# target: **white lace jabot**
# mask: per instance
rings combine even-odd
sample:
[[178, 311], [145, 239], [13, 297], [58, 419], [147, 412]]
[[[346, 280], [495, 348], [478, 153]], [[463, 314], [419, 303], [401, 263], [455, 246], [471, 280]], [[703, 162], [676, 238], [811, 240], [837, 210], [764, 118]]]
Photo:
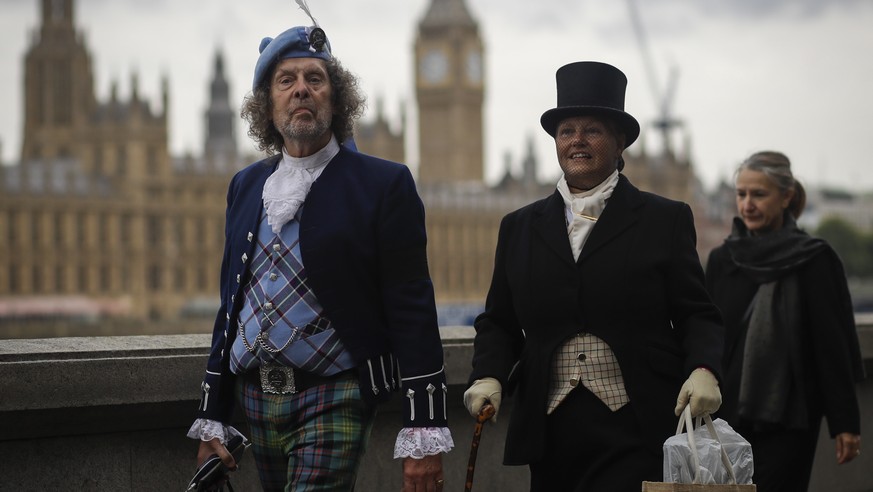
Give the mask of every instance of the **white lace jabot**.
[[304, 201], [312, 185], [330, 161], [339, 152], [340, 146], [333, 135], [328, 144], [323, 148], [312, 155], [300, 158], [292, 157], [283, 149], [283, 158], [279, 163], [276, 170], [265, 182], [262, 196], [268, 222], [274, 233], [279, 234], [283, 226], [293, 218]]
[[603, 211], [606, 204], [619, 180], [619, 171], [614, 171], [610, 176], [593, 188], [579, 193], [572, 193], [564, 177], [560, 178], [557, 188], [563, 199], [565, 204], [566, 221], [571, 248], [575, 259], [579, 258], [580, 253], [598, 218]]

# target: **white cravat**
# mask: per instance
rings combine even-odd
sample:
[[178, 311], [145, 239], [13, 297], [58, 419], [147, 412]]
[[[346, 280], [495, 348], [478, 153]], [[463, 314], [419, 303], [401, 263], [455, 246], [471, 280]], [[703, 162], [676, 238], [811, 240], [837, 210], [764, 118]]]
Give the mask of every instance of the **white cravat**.
[[328, 144], [323, 148], [312, 155], [300, 158], [292, 157], [283, 149], [283, 158], [279, 163], [275, 172], [268, 177], [263, 188], [262, 197], [267, 216], [268, 223], [274, 233], [279, 234], [283, 226], [293, 218], [304, 201], [312, 185], [333, 157], [339, 152], [340, 146], [333, 135]]
[[563, 175], [559, 180], [557, 188], [565, 203], [567, 230], [574, 259], [578, 259], [584, 245], [599, 216], [602, 212], [618, 181], [619, 175], [617, 170], [595, 187], [580, 193], [572, 193]]

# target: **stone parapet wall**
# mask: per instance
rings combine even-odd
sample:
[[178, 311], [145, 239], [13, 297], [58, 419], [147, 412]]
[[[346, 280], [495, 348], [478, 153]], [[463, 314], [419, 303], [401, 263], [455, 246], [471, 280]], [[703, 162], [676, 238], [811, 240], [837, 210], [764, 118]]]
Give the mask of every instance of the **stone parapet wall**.
[[[140, 336], [3, 340], [0, 344], [0, 461], [3, 474], [0, 490], [97, 490], [164, 491], [183, 490], [195, 467], [196, 442], [184, 437], [195, 410], [210, 340], [210, 335]], [[445, 456], [447, 491], [463, 487], [473, 425], [461, 402], [472, 355], [472, 327], [442, 328], [450, 396], [449, 419], [457, 449]], [[401, 421], [398, 401], [382, 405], [361, 470], [358, 491], [400, 491], [400, 463], [392, 459], [393, 444]], [[528, 485], [527, 468], [501, 466], [502, 446], [512, 400], [505, 402], [498, 424], [487, 424], [480, 449], [476, 475], [476, 490], [527, 491]], [[839, 468], [835, 464], [833, 443], [825, 434], [820, 441], [811, 490], [873, 491], [873, 476], [865, 472], [873, 463], [873, 450], [853, 463]], [[873, 318], [859, 318], [859, 333], [868, 374], [873, 375]], [[236, 491], [260, 490], [250, 455], [233, 479]], [[873, 382], [869, 379], [860, 385], [864, 432], [873, 429]]]

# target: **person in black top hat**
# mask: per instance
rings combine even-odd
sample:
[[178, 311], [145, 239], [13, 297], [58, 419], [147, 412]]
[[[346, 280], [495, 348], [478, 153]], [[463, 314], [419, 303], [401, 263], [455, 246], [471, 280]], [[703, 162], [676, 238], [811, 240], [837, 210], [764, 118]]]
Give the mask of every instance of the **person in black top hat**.
[[662, 443], [675, 432], [677, 417], [688, 404], [693, 415], [716, 412], [721, 401], [718, 383], [723, 342], [723, 323], [704, 286], [704, 276], [695, 247], [696, 235], [689, 205], [638, 190], [621, 174], [624, 150], [640, 135], [639, 123], [623, 109], [627, 79], [619, 69], [597, 61], [566, 64], [557, 71], [557, 106], [541, 115], [541, 126], [555, 139], [558, 162], [563, 172], [554, 194], [507, 215], [500, 225], [493, 276], [484, 311], [475, 321], [473, 369], [463, 401], [474, 416], [487, 401], [498, 409], [504, 393], [515, 395], [503, 457], [505, 465], [530, 465], [532, 491], [639, 491], [642, 481], [662, 481]]

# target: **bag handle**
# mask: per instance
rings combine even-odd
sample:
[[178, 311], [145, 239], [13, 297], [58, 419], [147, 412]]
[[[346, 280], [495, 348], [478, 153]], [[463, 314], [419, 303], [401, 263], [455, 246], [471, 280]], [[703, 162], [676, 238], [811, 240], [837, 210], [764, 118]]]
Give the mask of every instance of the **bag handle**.
[[[679, 420], [676, 433], [677, 436], [682, 434], [683, 428], [687, 428], [686, 434], [692, 456], [692, 463], [694, 467], [694, 475], [692, 483], [700, 483], [700, 465], [694, 437], [694, 429], [690, 409], [690, 405], [686, 405]], [[736, 480], [734, 470], [727, 454], [716, 431], [709, 414], [703, 414], [702, 419], [708, 429], [711, 436], [719, 443], [719, 447], [722, 463], [725, 467], [729, 475], [728, 485], [736, 485]], [[697, 427], [701, 427], [701, 417], [697, 417]]]

